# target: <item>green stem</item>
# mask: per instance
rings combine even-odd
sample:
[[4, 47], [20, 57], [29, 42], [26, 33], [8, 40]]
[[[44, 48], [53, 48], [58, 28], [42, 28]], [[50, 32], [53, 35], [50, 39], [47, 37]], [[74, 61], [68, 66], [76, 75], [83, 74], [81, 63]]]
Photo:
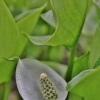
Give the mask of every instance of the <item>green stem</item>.
[[4, 92], [4, 87], [5, 89], [4, 84], [0, 84], [0, 100], [3, 100]]
[[65, 79], [68, 83], [71, 79], [72, 72], [73, 68], [74, 60], [75, 57], [77, 44], [73, 47], [72, 48], [69, 60], [68, 64], [68, 68], [65, 76]]
[[5, 89], [4, 96], [3, 100], [8, 100], [10, 92], [11, 81], [10, 81], [6, 83]]

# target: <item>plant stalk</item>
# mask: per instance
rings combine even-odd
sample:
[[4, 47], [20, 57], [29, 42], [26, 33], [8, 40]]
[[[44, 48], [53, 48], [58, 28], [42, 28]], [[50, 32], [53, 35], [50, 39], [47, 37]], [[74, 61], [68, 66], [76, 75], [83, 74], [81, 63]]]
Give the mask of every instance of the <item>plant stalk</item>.
[[71, 79], [72, 73], [74, 61], [75, 56], [76, 52], [77, 44], [73, 47], [72, 48], [69, 60], [68, 65], [68, 67], [67, 71], [65, 75], [65, 79], [68, 83]]
[[3, 100], [4, 92], [4, 87], [5, 89], [4, 84], [0, 84], [0, 100]]
[[11, 81], [10, 81], [6, 83], [5, 87], [4, 96], [3, 100], [8, 100], [10, 92]]
[[[65, 75], [65, 79], [68, 83], [71, 79], [72, 73], [74, 63], [75, 53], [76, 55], [77, 44], [73, 47], [72, 48], [69, 60], [68, 64], [68, 68]], [[67, 100], [69, 100], [69, 92], [68, 95], [66, 99]]]

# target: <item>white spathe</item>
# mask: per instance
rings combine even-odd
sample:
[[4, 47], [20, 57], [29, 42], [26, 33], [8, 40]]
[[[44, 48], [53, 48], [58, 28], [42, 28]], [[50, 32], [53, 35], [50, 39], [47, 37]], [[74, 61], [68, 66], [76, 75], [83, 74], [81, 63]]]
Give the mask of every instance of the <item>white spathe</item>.
[[67, 84], [65, 80], [52, 69], [46, 65], [36, 60], [32, 59], [25, 59], [21, 60], [19, 59], [16, 70], [16, 81], [18, 89], [20, 94], [24, 100], [45, 100], [41, 92], [40, 83], [40, 79], [39, 81], [41, 73], [45, 73], [49, 75], [48, 76], [51, 78], [55, 85], [57, 89], [58, 95], [58, 96], [57, 100], [65, 100], [67, 96], [68, 92], [67, 93], [66, 88]]

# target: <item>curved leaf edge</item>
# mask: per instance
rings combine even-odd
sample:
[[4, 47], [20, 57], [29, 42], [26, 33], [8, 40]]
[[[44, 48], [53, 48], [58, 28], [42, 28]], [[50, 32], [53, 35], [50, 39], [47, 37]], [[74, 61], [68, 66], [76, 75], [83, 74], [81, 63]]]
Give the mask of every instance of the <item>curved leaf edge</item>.
[[95, 69], [91, 69], [83, 71], [72, 79], [70, 82], [68, 82], [66, 89], [67, 91], [71, 92], [71, 90], [75, 87], [79, 85], [77, 84], [81, 83], [79, 82], [86, 79], [84, 78], [86, 78], [94, 73], [98, 70], [100, 70], [100, 66], [99, 66]]

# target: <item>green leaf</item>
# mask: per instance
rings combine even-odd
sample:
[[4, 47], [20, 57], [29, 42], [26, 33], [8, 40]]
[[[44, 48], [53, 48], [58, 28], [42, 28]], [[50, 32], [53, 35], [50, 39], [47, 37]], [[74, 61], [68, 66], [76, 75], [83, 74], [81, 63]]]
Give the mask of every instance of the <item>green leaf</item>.
[[9, 11], [3, 1], [4, 0], [1, 0], [0, 2], [0, 63], [3, 59], [1, 57], [9, 57], [14, 56], [14, 53], [17, 48], [18, 40], [18, 30], [14, 21]]
[[[14, 0], [4, 0], [4, 1], [10, 9], [10, 7], [13, 7], [14, 9], [13, 9], [15, 14], [17, 12], [18, 13], [18, 10], [19, 12], [27, 9], [38, 8], [45, 4], [46, 0], [42, 0], [42, 1], [41, 0], [36, 0], [36, 1], [35, 0], [17, 0], [17, 1], [14, 1]], [[21, 10], [19, 11], [19, 10]]]
[[67, 90], [72, 93], [74, 93], [83, 97], [87, 99], [88, 100], [99, 100], [100, 98], [100, 93], [99, 95], [100, 91], [100, 76], [99, 78], [100, 74], [100, 67], [98, 67], [95, 69], [86, 70], [82, 72], [71, 80], [68, 84], [67, 86]]
[[37, 8], [38, 9], [26, 10], [20, 14], [18, 15], [14, 18], [16, 22], [20, 21], [21, 20], [28, 15], [34, 13], [39, 9]]
[[47, 22], [49, 24], [55, 28], [56, 26], [54, 16], [52, 10], [49, 10], [49, 11], [41, 15], [41, 18]]
[[11, 80], [5, 83], [5, 88], [3, 100], [8, 100], [10, 92], [11, 87], [10, 89], [11, 83], [12, 81]]
[[90, 52], [89, 59], [89, 68], [93, 68], [95, 64], [95, 63], [98, 59], [100, 56], [100, 43], [99, 45], [100, 39], [100, 23], [99, 26], [97, 28], [96, 32], [94, 36], [93, 41]]
[[74, 77], [84, 70], [87, 70], [88, 68], [88, 63], [89, 53], [86, 54], [80, 57], [76, 60], [75, 60], [73, 69], [72, 74], [72, 79]]
[[68, 100], [86, 100], [84, 98], [80, 96], [73, 93], [69, 93], [69, 96]]
[[0, 83], [3, 83], [7, 81], [11, 78], [12, 72], [14, 68], [14, 63], [6, 61], [3, 59], [1, 57], [8, 57], [15, 56], [16, 48], [17, 50], [19, 35], [18, 37], [19, 33], [19, 32], [17, 28], [16, 23], [15, 23], [13, 18], [12, 17], [12, 16], [9, 11], [5, 4], [4, 4], [3, 0], [0, 1]]
[[64, 78], [67, 68], [67, 66], [63, 64], [56, 63], [51, 61], [42, 61], [43, 63], [48, 65], [49, 66], [54, 70], [61, 76]]
[[11, 5], [13, 2], [13, 0], [4, 0], [4, 1], [7, 5]]
[[94, 66], [94, 68], [98, 67], [100, 64], [100, 57], [99, 57]]
[[[6, 32], [6, 34], [8, 34], [9, 30], [13, 30], [13, 32], [12, 31], [9, 33], [9, 38], [8, 38], [8, 35], [7, 36], [6, 35], [4, 35], [5, 33], [1, 34], [3, 36], [1, 40], [3, 39], [3, 40], [5, 40], [4, 42], [1, 41], [0, 43], [3, 43], [2, 45], [4, 46], [5, 44], [4, 43], [6, 43], [6, 46], [11, 48], [9, 50], [8, 49], [4, 48], [4, 50], [3, 51], [6, 51], [9, 54], [10, 52], [13, 53], [13, 51], [12, 51], [13, 49], [16, 50], [13, 55], [10, 56], [20, 56], [27, 42], [27, 38], [24, 37], [24, 35], [22, 34], [22, 31], [28, 32], [29, 34], [31, 34], [32, 29], [34, 28], [38, 19], [39, 18], [40, 14], [43, 9], [42, 7], [38, 9], [34, 10], [34, 12], [32, 14], [30, 14], [18, 22], [17, 24], [20, 30], [20, 34], [19, 35], [20, 38], [18, 40], [17, 35], [14, 35], [15, 37], [13, 37], [13, 35], [15, 33], [17, 34], [16, 29], [15, 29], [16, 27], [13, 29], [14, 26], [15, 26], [15, 24], [14, 21], [8, 20], [12, 18], [9, 18], [9, 16], [11, 17], [10, 13], [8, 14], [8, 12], [4, 12], [3, 10], [5, 9], [5, 6], [3, 7], [1, 6], [0, 7], [2, 7], [3, 8], [1, 13], [4, 13], [4, 14], [0, 14], [4, 16], [2, 18], [6, 18], [6, 19], [2, 20], [2, 23], [0, 23], [0, 24], [2, 24], [1, 26], [4, 24], [5, 25], [4, 23], [8, 23], [6, 24], [7, 26], [6, 27], [8, 27], [6, 29], [9, 29], [8, 32]], [[16, 63], [14, 62], [12, 63], [12, 62], [6, 61], [4, 60], [4, 61], [2, 61], [0, 64], [1, 67], [0, 67], [0, 83], [3, 83], [9, 81], [11, 79], [12, 74], [15, 67], [15, 66]], [[4, 57], [9, 58], [9, 56], [3, 55]], [[8, 39], [11, 38], [9, 41], [6, 40], [5, 39]], [[8, 14], [8, 15], [6, 15], [6, 17], [4, 17], [5, 16], [5, 13]], [[12, 48], [12, 43], [14, 45]], [[5, 38], [5, 36], [7, 37], [7, 38]], [[15, 42], [18, 41], [18, 43]], [[1, 5], [2, 2], [0, 4]], [[6, 41], [8, 42], [6, 43]], [[14, 46], [16, 46], [16, 48]], [[2, 26], [5, 27], [5, 26]], [[6, 9], [8, 9], [6, 8]], [[6, 20], [6, 19], [8, 19]], [[7, 21], [5, 22], [5, 21]], [[8, 22], [8, 21], [10, 21]], [[32, 22], [30, 23], [30, 22]], [[28, 23], [26, 24], [26, 23]], [[26, 28], [26, 27], [28, 27]], [[5, 31], [5, 29], [4, 30]], [[4, 39], [3, 38], [4, 37]], [[9, 43], [9, 42], [11, 42]], [[17, 46], [16, 45], [17, 44]], [[10, 51], [8, 52], [8, 51]], [[3, 4], [4, 5], [4, 4]], [[7, 10], [8, 11], [8, 10]], [[9, 16], [8, 15], [9, 15]], [[7, 18], [6, 17], [7, 17]], [[12, 19], [13, 20], [13, 19]], [[31, 19], [31, 20], [30, 20]], [[1, 22], [1, 21], [0, 21]], [[3, 21], [4, 21], [4, 22]], [[13, 23], [14, 23], [14, 24]], [[0, 47], [1, 48], [1, 47]], [[3, 48], [3, 47], [2, 47]], [[2, 53], [1, 53], [2, 54]], [[6, 54], [6, 53], [5, 53]]]
[[62, 45], [73, 46], [77, 41], [81, 32], [85, 18], [87, 9], [88, 0], [81, 1], [79, 0], [61, 0], [63, 1], [59, 0], [50, 0], [51, 5], [53, 9], [54, 13], [56, 17], [57, 18], [55, 18], [57, 22], [56, 27], [56, 29], [54, 33], [52, 34], [54, 35], [48, 36], [42, 36], [38, 37], [38, 36], [36, 37], [32, 36], [34, 37], [29, 36], [30, 39], [32, 43], [34, 43], [38, 45], [49, 45], [53, 46]]
[[[6, 59], [6, 60], [3, 61], [0, 64], [1, 67], [0, 67], [0, 85], [2, 83], [8, 82], [9, 80], [11, 80], [12, 77], [12, 75], [15, 68], [16, 62], [18, 62], [16, 61], [16, 62], [7, 61], [8, 59], [5, 58], [3, 58]], [[15, 59], [12, 58], [8, 60], [15, 60]], [[17, 59], [16, 60], [17, 60]]]
[[13, 72], [13, 71], [15, 68], [15, 63], [14, 62], [6, 61], [5, 60], [1, 62], [0, 65], [0, 84], [8, 81], [11, 79]]
[[[33, 12], [25, 17], [17, 23], [17, 25], [20, 31], [20, 36], [18, 46], [17, 55], [19, 56], [22, 52], [26, 44], [28, 39], [26, 38], [22, 32], [24, 32], [30, 34], [31, 34], [36, 24], [43, 9], [45, 8], [46, 4], [42, 7], [34, 10], [33, 11]], [[27, 23], [27, 24], [26, 25], [26, 23]]]

